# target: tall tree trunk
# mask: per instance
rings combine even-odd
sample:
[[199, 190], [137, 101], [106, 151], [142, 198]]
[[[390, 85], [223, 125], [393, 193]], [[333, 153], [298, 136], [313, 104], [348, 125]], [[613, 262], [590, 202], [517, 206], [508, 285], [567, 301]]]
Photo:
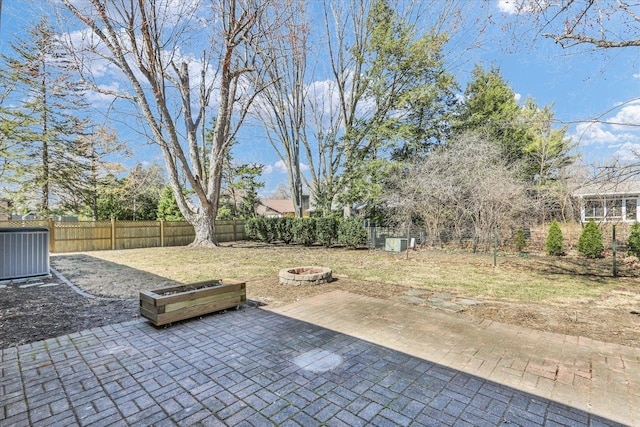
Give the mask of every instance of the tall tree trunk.
[[195, 233], [195, 240], [189, 245], [195, 247], [201, 247], [212, 248], [217, 247], [219, 243], [215, 234], [216, 230], [215, 217], [211, 211], [206, 208], [203, 212], [195, 215], [191, 218], [191, 222], [194, 227]]

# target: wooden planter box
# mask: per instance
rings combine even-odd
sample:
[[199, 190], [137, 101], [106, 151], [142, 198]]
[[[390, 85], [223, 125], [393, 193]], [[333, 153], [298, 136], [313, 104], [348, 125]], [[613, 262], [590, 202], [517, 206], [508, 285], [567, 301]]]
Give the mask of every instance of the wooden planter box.
[[160, 288], [153, 291], [140, 291], [140, 315], [152, 321], [154, 325], [159, 326], [178, 321], [234, 307], [237, 308], [246, 302], [246, 284], [242, 282], [234, 282], [218, 280], [211, 280], [196, 283]]

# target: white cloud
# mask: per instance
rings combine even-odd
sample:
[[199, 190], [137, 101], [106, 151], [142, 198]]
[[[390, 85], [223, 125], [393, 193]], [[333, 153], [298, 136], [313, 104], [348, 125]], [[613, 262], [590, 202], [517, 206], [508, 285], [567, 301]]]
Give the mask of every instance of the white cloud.
[[282, 160], [280, 160], [274, 164], [274, 167], [276, 171], [281, 173], [285, 173], [287, 172], [287, 168], [285, 164]]
[[98, 85], [98, 89], [105, 91], [103, 92], [98, 92], [90, 90], [86, 92], [85, 96], [88, 101], [95, 106], [103, 105], [112, 103], [116, 98], [115, 96], [107, 93], [104, 92], [112, 92], [116, 93], [120, 92], [120, 86], [118, 82], [115, 81], [108, 84], [102, 84]]
[[637, 161], [640, 153], [640, 140], [636, 142], [626, 142], [614, 153], [614, 157], [618, 157], [622, 161], [626, 162], [627, 161]]
[[497, 6], [500, 11], [507, 14], [516, 14], [518, 13], [519, 5], [517, 0], [498, 0], [497, 2]]
[[628, 129], [629, 126], [633, 126], [637, 127], [640, 126], [640, 103], [636, 102], [637, 103], [632, 103], [625, 106], [613, 117], [605, 121], [611, 124], [617, 129]]
[[607, 125], [599, 122], [588, 122], [584, 123], [579, 123], [576, 127], [575, 134], [573, 135], [573, 139], [579, 142], [580, 145], [609, 144], [613, 144], [618, 142], [618, 137], [612, 132], [606, 129]]
[[514, 98], [516, 102], [520, 101], [520, 100], [522, 96], [520, 93], [515, 93], [514, 96]]
[[622, 160], [629, 160], [637, 158], [640, 148], [640, 102], [619, 103], [617, 107], [622, 106], [615, 115], [605, 118], [600, 121], [585, 122], [576, 125], [574, 134], [570, 137], [584, 147], [592, 145], [605, 146], [616, 153], [614, 155]]
[[[266, 165], [263, 170], [263, 174], [282, 173], [287, 173], [287, 167], [283, 161], [281, 159], [272, 165]], [[309, 165], [301, 163], [300, 168], [301, 172], [309, 171]]]
[[635, 78], [640, 78], [640, 73], [636, 73], [632, 74], [632, 77]]
[[500, 12], [511, 15], [528, 14], [542, 11], [554, 6], [554, 3], [548, 0], [536, 0], [535, 2], [530, 0], [497, 0], [496, 4]]

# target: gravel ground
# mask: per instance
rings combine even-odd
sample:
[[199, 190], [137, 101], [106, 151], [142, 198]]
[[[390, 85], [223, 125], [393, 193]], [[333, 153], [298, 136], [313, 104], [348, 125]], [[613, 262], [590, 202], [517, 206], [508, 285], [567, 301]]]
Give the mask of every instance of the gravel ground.
[[109, 299], [89, 298], [79, 294], [54, 275], [51, 279], [35, 280], [24, 283], [15, 283], [0, 285], [0, 348], [7, 348], [76, 332], [95, 327], [132, 320], [139, 318], [139, 303], [137, 299]]

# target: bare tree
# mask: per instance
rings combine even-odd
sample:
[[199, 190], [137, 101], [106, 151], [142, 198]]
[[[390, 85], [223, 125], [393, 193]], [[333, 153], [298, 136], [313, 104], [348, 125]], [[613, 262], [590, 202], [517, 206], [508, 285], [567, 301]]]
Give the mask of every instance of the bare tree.
[[528, 205], [525, 197], [524, 185], [518, 181], [516, 172], [506, 162], [495, 143], [484, 140], [474, 134], [464, 134], [449, 145], [436, 148], [432, 154], [398, 177], [391, 177], [385, 199], [386, 205], [392, 208], [403, 218], [413, 218], [418, 220], [427, 228], [433, 244], [439, 242], [443, 232], [461, 239], [466, 236], [473, 238], [474, 250], [478, 243], [484, 244], [486, 249], [491, 243], [495, 227], [510, 231], [521, 225], [522, 214], [527, 211]]
[[287, 0], [282, 2], [281, 8], [272, 12], [277, 16], [276, 20], [282, 24], [270, 34], [268, 38], [263, 39], [263, 47], [259, 50], [267, 73], [256, 77], [267, 79], [262, 83], [266, 88], [255, 101], [253, 111], [263, 124], [268, 139], [276, 152], [287, 168], [290, 188], [293, 199], [295, 215], [301, 218], [303, 214], [302, 198], [303, 182], [300, 166], [301, 161], [300, 150], [302, 145], [309, 147], [306, 132], [306, 92], [305, 81], [307, 65], [308, 39], [310, 31], [310, 23], [306, 16], [305, 2], [301, 0]]
[[[270, 31], [267, 17], [270, 1], [248, 0], [192, 0], [180, 2], [165, 0], [90, 0], [80, 3], [70, 0], [62, 0], [63, 5], [84, 27], [84, 31], [71, 33], [67, 40], [79, 71], [89, 86], [95, 91], [129, 101], [140, 111], [152, 141], [160, 146], [171, 186], [182, 214], [194, 227], [196, 236], [192, 246], [216, 247], [215, 220], [218, 210], [224, 153], [238, 131], [254, 98], [264, 87], [248, 79], [260, 66], [254, 49], [258, 41]], [[118, 87], [100, 84], [100, 74], [110, 67], [117, 69], [126, 82]], [[213, 104], [216, 108], [212, 143], [209, 147], [204, 140], [206, 116]], [[202, 53], [193, 55], [192, 50]]]
[[534, 0], [526, 0], [521, 2], [515, 2], [518, 14], [526, 19], [533, 15], [538, 21], [539, 34], [554, 40], [565, 48], [580, 45], [589, 45], [598, 48], [640, 47], [640, 40], [638, 30], [640, 26], [640, 6], [637, 1], [619, 0], [606, 1], [586, 0], [563, 0], [555, 2]]
[[278, 187], [270, 194], [269, 198], [276, 199], [282, 199], [280, 200], [290, 199], [292, 196], [290, 187], [285, 185], [282, 183], [278, 185]]

